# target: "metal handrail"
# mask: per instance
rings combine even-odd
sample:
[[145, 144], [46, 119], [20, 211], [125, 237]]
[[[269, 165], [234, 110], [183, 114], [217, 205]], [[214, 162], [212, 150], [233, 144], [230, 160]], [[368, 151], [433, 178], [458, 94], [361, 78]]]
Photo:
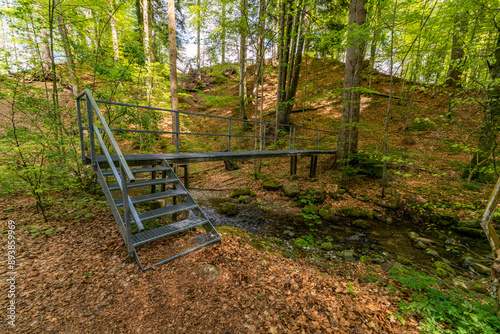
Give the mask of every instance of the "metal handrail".
[[[92, 94], [87, 88], [76, 96], [77, 102], [85, 95], [88, 103], [89, 101], [91, 106], [87, 105], [89, 117], [89, 127], [91, 134], [91, 145], [93, 164], [95, 163], [95, 144], [93, 144], [93, 114], [91, 111], [92, 108], [96, 113], [101, 123], [103, 129], [110, 141], [111, 145], [117, 156], [119, 160], [121, 167], [122, 165], [125, 173], [130, 182], [134, 182], [135, 178], [132, 173], [113, 135]], [[79, 114], [79, 121], [81, 120], [81, 116]], [[79, 108], [79, 104], [78, 102], [78, 110]]]

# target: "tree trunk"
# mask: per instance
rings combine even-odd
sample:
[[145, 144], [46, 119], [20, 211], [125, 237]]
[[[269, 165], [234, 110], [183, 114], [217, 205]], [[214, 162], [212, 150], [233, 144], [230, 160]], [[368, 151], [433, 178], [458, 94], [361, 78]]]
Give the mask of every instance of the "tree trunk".
[[247, 119], [245, 111], [246, 103], [246, 65], [247, 45], [246, 47], [247, 39], [247, 0], [240, 0], [240, 11], [241, 15], [240, 26], [240, 44], [239, 67], [239, 110], [240, 118]]
[[48, 41], [47, 30], [43, 27], [40, 31], [41, 37], [41, 41], [42, 61], [42, 66], [43, 70], [48, 71], [50, 71], [52, 59], [51, 61], [50, 50]]
[[[175, 19], [175, 7], [174, 0], [168, 0], [168, 16], [169, 38], [169, 49], [170, 71], [171, 105], [171, 110], [178, 110], [179, 108], [178, 104], [177, 71], [176, 61], [177, 57], [176, 52], [176, 42]], [[172, 128], [174, 132], [178, 132], [177, 124], [178, 120], [177, 119], [178, 115], [176, 113], [172, 113]], [[178, 136], [174, 134], [172, 137], [172, 142], [175, 146], [178, 142]]]
[[221, 64], [225, 64], [226, 62], [225, 56], [226, 48], [226, 0], [222, 0], [222, 4], [221, 23]]
[[[463, 61], [465, 52], [463, 40], [467, 32], [467, 24], [468, 22], [467, 17], [464, 11], [458, 12], [455, 19], [454, 30], [452, 41], [451, 57], [448, 72], [448, 77], [446, 80], [446, 84], [453, 87], [461, 87], [461, 79], [463, 72]], [[461, 1], [455, 5], [459, 6], [462, 4], [462, 1]]]
[[500, 117], [500, 30], [498, 28], [496, 48], [494, 55], [495, 60], [492, 65], [488, 63], [489, 69], [489, 74], [491, 81], [486, 93], [487, 97], [487, 102], [484, 114], [483, 122], [478, 143], [478, 151], [474, 156], [471, 162], [471, 168], [476, 167], [475, 166], [491, 156], [496, 145], [496, 140], [498, 132], [498, 128]]
[[197, 16], [198, 16], [196, 25], [197, 31], [197, 70], [198, 80], [201, 81], [201, 71], [200, 73], [201, 67], [201, 47], [200, 43], [201, 39], [201, 11], [200, 7], [201, 3], [200, 0], [197, 0]]
[[142, 5], [143, 29], [143, 41], [145, 61], [146, 69], [147, 73], [146, 78], [147, 96], [148, 106], [151, 100], [152, 86], [151, 55], [150, 39], [149, 24], [149, 0], [142, 0], [141, 5]]
[[265, 15], [266, 5], [265, 0], [260, 0], [259, 14], [258, 29], [258, 34], [256, 51], [255, 72], [254, 78], [253, 95], [255, 101], [256, 111], [258, 107], [257, 99], [258, 101], [258, 88], [260, 77], [262, 74], [262, 62], [261, 58], [263, 58], [265, 54], [263, 53], [264, 49], [264, 38], [263, 33], [264, 35]]
[[357, 29], [366, 22], [367, 11], [365, 7], [367, 0], [351, 0], [350, 4], [348, 25], [350, 26], [347, 43], [348, 47], [346, 51], [343, 102], [340, 128], [337, 139], [337, 160], [341, 163], [347, 159], [349, 154], [357, 152], [358, 140], [358, 129], [360, 106], [360, 93], [359, 88], [361, 85], [361, 74], [363, 58], [363, 52], [364, 41], [358, 37], [360, 36], [352, 31]]
[[117, 32], [116, 27], [115, 14], [114, 16], [115, 10], [113, 0], [109, 0], [110, 12], [110, 21], [111, 33], [113, 48], [114, 60], [117, 61], [119, 60], [119, 50]]
[[70, 78], [72, 85], [72, 90], [75, 97], [78, 93], [78, 82], [77, 78], [75, 74], [75, 68], [70, 48], [70, 44], [68, 39], [67, 32], [64, 20], [60, 15], [57, 19], [58, 24], [58, 28], [62, 39], [68, 70]]

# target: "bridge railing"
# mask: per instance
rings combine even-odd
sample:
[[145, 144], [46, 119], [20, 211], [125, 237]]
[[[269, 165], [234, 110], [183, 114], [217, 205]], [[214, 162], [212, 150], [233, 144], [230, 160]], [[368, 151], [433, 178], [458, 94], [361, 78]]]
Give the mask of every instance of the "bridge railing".
[[[278, 150], [289, 149], [287, 150], [303, 149], [332, 149], [335, 145], [335, 140], [336, 132], [327, 130], [313, 128], [291, 124], [280, 124], [272, 122], [248, 119], [244, 119], [176, 110], [101, 100], [95, 100], [96, 103], [109, 108], [134, 108], [137, 112], [140, 110], [146, 110], [156, 112], [169, 113], [176, 116], [171, 118], [175, 120], [175, 124], [170, 124], [170, 131], [166, 130], [134, 129], [109, 128], [110, 132], [144, 134], [171, 135], [179, 140], [175, 140], [175, 153], [182, 153], [181, 138], [185, 136], [217, 137], [226, 138], [227, 142], [227, 151], [231, 151], [235, 140], [240, 138], [255, 141], [252, 150], [267, 150], [282, 147]], [[209, 133], [182, 131], [181, 124], [187, 123], [180, 117], [189, 117], [191, 121], [195, 117], [205, 118], [217, 122], [224, 122], [225, 133]], [[84, 130], [89, 130], [88, 126], [80, 125], [80, 133]], [[88, 119], [88, 124], [92, 123], [92, 119]], [[154, 152], [157, 153], [173, 153], [171, 152]], [[281, 145], [275, 145], [278, 140]], [[102, 127], [98, 130], [104, 130]], [[82, 143], [82, 152], [84, 151]], [[249, 133], [251, 129], [253, 133]], [[90, 146], [93, 146], [91, 141]]]

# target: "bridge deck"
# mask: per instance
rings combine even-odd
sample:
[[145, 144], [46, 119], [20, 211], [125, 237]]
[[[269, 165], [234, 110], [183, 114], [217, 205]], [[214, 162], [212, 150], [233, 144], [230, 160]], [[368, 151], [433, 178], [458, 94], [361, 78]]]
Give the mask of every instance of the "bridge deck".
[[[127, 162], [138, 163], [154, 161], [166, 159], [170, 163], [188, 163], [212, 161], [237, 160], [244, 160], [260, 158], [288, 157], [305, 156], [314, 156], [328, 154], [334, 155], [337, 151], [333, 150], [277, 150], [275, 151], [252, 151], [230, 152], [191, 153], [182, 153], [152, 154], [136, 154], [124, 155]], [[107, 158], [103, 155], [96, 156], [97, 162], [105, 163]], [[118, 162], [118, 159], [116, 155], [112, 155], [112, 160]], [[86, 156], [87, 164], [91, 162], [90, 156]]]

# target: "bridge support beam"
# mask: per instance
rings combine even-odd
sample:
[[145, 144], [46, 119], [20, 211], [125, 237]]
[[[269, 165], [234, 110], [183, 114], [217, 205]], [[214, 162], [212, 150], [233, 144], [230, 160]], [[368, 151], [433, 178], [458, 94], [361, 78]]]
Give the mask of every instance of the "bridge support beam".
[[296, 175], [297, 171], [297, 156], [292, 156], [291, 159], [290, 171], [290, 175]]
[[315, 178], [317, 169], [317, 163], [318, 157], [316, 154], [315, 156], [311, 156], [310, 171], [309, 179], [310, 178]]

